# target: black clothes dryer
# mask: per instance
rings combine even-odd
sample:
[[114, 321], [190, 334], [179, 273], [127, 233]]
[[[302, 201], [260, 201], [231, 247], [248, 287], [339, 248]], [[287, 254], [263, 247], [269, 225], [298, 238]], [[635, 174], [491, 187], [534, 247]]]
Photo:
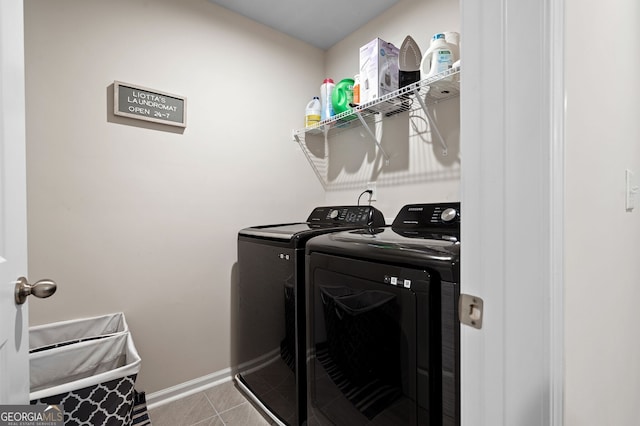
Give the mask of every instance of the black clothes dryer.
[[307, 242], [308, 349], [309, 403], [308, 415], [310, 424], [361, 425], [401, 425], [460, 426], [459, 341], [458, 309], [460, 269], [460, 203], [442, 203], [438, 204], [417, 204], [404, 206], [390, 227], [374, 229], [344, 231], [315, 237]]
[[313, 236], [341, 230], [385, 226], [384, 215], [372, 206], [315, 207], [306, 222], [250, 227], [238, 232], [238, 272], [237, 321], [235, 329], [234, 343], [238, 372], [235, 377], [239, 387], [278, 424], [301, 425], [306, 424], [307, 395], [305, 350], [306, 346], [305, 278], [305, 243]]

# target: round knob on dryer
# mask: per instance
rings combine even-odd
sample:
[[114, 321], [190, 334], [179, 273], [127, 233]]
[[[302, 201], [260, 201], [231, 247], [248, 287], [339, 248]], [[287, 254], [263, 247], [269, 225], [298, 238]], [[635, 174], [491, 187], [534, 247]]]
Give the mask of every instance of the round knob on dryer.
[[453, 208], [446, 208], [441, 214], [441, 220], [446, 223], [449, 223], [453, 221], [457, 218], [458, 214], [457, 210]]
[[339, 213], [340, 212], [336, 209], [330, 211], [329, 216], [332, 219], [336, 219], [338, 217]]

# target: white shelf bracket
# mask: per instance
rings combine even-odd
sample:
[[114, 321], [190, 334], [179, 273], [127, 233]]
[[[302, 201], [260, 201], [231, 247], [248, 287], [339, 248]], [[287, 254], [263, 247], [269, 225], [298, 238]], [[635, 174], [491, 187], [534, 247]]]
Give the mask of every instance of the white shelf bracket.
[[371, 137], [382, 154], [385, 160], [385, 165], [388, 165], [390, 159], [389, 157], [382, 147], [380, 142], [373, 132], [364, 118], [361, 113], [361, 111], [355, 110], [354, 112], [357, 116], [363, 126]]
[[418, 92], [417, 88], [413, 90], [414, 95], [419, 102], [428, 119], [429, 123], [431, 127], [435, 133], [443, 149], [442, 154], [447, 157], [448, 153], [448, 147], [437, 126], [423, 99]]
[[315, 165], [313, 160], [307, 148], [303, 146], [306, 140], [306, 136], [301, 138], [299, 133], [294, 130], [292, 134], [294, 140], [297, 142], [310, 165], [311, 165], [314, 172], [325, 190], [327, 189], [327, 183]]

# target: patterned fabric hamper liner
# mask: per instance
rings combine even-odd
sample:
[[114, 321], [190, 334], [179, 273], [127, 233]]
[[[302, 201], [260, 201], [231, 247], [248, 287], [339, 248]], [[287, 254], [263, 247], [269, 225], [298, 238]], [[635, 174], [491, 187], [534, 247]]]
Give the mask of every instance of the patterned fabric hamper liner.
[[31, 404], [61, 405], [65, 414], [65, 426], [128, 426], [140, 423], [142, 413], [147, 425], [151, 424], [146, 415], [145, 395], [135, 391], [134, 386], [141, 365], [141, 361], [123, 315], [118, 314], [49, 324], [30, 328], [30, 396]]

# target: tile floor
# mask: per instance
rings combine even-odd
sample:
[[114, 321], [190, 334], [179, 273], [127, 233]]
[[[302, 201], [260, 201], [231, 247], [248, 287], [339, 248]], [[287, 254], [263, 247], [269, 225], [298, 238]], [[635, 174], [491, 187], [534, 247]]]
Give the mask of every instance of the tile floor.
[[158, 407], [148, 411], [153, 426], [221, 426], [226, 425], [261, 426], [271, 424], [244, 396], [235, 386], [234, 382], [230, 381], [198, 393]]

